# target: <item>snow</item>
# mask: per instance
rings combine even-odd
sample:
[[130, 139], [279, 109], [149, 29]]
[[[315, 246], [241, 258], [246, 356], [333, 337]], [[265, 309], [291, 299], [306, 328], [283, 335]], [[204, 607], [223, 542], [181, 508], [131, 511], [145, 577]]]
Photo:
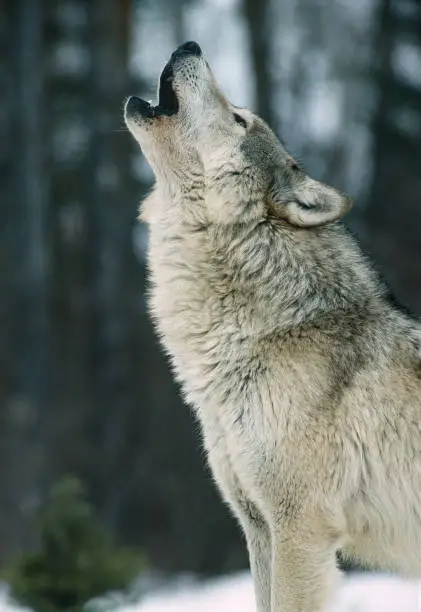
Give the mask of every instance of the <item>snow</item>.
[[[248, 573], [244, 572], [227, 577], [201, 582], [181, 581], [179, 587], [175, 586], [151, 593], [138, 603], [124, 603], [124, 597], [111, 596], [102, 600], [101, 606], [89, 606], [89, 610], [100, 612], [179, 612], [231, 612], [236, 609], [245, 612], [255, 612], [252, 581]], [[421, 582], [407, 581], [397, 577], [370, 574], [362, 575], [357, 574], [345, 577], [336, 600], [329, 609], [329, 612], [421, 612]], [[0, 589], [0, 612], [30, 612], [28, 609], [12, 604], [6, 588]]]
[[23, 607], [13, 603], [10, 597], [8, 587], [4, 583], [0, 583], [0, 612], [32, 612], [27, 608]]
[[[121, 612], [195, 612], [199, 610], [203, 612], [230, 612], [237, 609], [243, 612], [255, 612], [253, 589], [251, 579], [248, 574], [241, 574], [233, 577], [216, 580], [200, 587], [189, 588], [176, 594], [164, 593], [151, 595], [140, 604], [125, 607]], [[330, 612], [419, 612], [421, 608], [421, 584], [387, 576], [358, 576], [346, 578], [340, 590], [338, 598], [330, 608]]]
[[148, 596], [141, 604], [125, 607], [123, 612], [198, 612], [221, 612], [239, 610], [243, 612], [255, 612], [253, 589], [252, 582], [248, 574], [244, 573], [231, 577], [218, 579], [210, 581], [204, 584], [197, 584], [180, 590], [176, 593], [159, 593]]

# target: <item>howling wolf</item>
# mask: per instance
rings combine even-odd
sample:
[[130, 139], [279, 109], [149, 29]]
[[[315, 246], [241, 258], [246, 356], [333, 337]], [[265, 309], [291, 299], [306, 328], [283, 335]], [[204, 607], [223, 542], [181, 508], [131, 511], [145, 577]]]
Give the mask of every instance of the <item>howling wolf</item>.
[[160, 76], [157, 107], [132, 95], [125, 105], [125, 120], [156, 175], [156, 186], [142, 206], [141, 218], [149, 224], [150, 312], [188, 403], [192, 405], [201, 424], [208, 460], [222, 495], [238, 519], [246, 537], [259, 612], [324, 612], [337, 578], [336, 552], [378, 568], [421, 575], [421, 377], [420, 332], [415, 322], [392, 306], [382, 283], [340, 221], [350, 208], [350, 200], [342, 193], [309, 177], [259, 117], [228, 102], [221, 92], [197, 42], [187, 42], [174, 52]]

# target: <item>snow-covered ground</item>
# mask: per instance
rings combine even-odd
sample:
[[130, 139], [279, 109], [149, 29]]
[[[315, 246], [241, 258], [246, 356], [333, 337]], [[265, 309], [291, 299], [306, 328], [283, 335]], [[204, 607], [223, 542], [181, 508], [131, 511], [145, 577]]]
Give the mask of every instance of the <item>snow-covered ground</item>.
[[[252, 582], [248, 573], [241, 573], [232, 576], [203, 582], [181, 582], [178, 586], [165, 589], [150, 594], [137, 603], [124, 603], [124, 597], [112, 596], [105, 598], [96, 606], [89, 606], [89, 610], [110, 612], [255, 612]], [[412, 582], [393, 577], [378, 575], [352, 575], [344, 579], [337, 599], [331, 607], [331, 612], [421, 612], [421, 582]], [[3, 589], [0, 593], [0, 612], [31, 612], [25, 609], [12, 604]]]
[[6, 585], [0, 583], [0, 612], [32, 612], [27, 608], [25, 608], [12, 603], [11, 599], [9, 597], [8, 591]]
[[[232, 577], [216, 580], [203, 585], [187, 588], [174, 594], [168, 593], [160, 593], [151, 595], [140, 604], [125, 607], [123, 612], [198, 612], [232, 612], [236, 611], [247, 612], [255, 612], [252, 583], [248, 574], [240, 574]], [[384, 576], [358, 576], [345, 579], [339, 594], [338, 599], [332, 607], [330, 612], [421, 612], [421, 584]]]
[[[252, 582], [248, 573], [244, 573], [203, 583], [190, 584], [161, 590], [146, 597], [139, 603], [124, 603], [124, 598], [113, 596], [102, 600], [101, 604], [89, 609], [107, 612], [233, 612], [255, 612]], [[337, 600], [331, 607], [331, 612], [421, 612], [421, 584], [387, 576], [356, 575], [344, 579]], [[26, 609], [13, 605], [9, 599], [5, 590], [0, 593], [0, 612], [31, 612]]]

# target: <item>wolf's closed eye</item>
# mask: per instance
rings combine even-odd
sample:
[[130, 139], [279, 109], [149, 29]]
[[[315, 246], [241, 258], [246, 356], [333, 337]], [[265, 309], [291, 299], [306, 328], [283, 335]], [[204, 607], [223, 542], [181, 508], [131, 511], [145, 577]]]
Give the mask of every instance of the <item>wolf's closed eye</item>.
[[243, 117], [236, 113], [233, 113], [234, 120], [239, 124], [243, 126], [246, 130], [247, 126], [247, 123]]
[[298, 206], [305, 210], [311, 210], [313, 207], [309, 204], [300, 200], [296, 199], [296, 204], [297, 202]]

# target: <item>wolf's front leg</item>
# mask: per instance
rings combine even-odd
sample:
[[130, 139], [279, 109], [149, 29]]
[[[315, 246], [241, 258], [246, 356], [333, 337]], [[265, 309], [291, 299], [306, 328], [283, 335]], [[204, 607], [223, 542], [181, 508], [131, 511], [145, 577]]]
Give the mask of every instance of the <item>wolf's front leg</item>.
[[253, 517], [249, 516], [242, 520], [243, 529], [245, 533], [249, 555], [249, 560], [254, 586], [257, 612], [271, 612], [271, 540], [269, 527], [261, 516], [254, 512]]
[[300, 530], [300, 526], [296, 525], [294, 529], [278, 530], [273, 535], [272, 546], [271, 612], [327, 612], [328, 606], [339, 577], [339, 571], [336, 566], [336, 547], [330, 541], [317, 538], [311, 533]]

